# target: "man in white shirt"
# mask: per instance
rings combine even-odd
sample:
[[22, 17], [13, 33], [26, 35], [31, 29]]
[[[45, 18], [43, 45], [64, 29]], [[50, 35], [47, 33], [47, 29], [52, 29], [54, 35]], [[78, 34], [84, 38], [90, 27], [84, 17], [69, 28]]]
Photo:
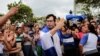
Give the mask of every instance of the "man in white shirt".
[[53, 14], [49, 14], [46, 18], [46, 26], [41, 30], [40, 35], [41, 44], [44, 51], [44, 56], [62, 56], [62, 53], [60, 43], [60, 39], [57, 32], [60, 28], [61, 30], [61, 28], [64, 24], [64, 19], [62, 19], [56, 24], [55, 25], [56, 18]]

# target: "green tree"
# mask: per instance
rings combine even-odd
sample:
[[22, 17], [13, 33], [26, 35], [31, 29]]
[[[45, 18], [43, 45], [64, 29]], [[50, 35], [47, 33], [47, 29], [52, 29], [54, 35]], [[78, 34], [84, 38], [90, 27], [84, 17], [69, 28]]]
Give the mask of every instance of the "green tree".
[[[90, 8], [99, 9], [100, 9], [100, 0], [75, 0], [75, 4], [80, 4], [78, 3], [83, 4], [83, 8], [82, 9], [87, 15], [88, 20], [89, 19], [92, 19], [93, 18], [92, 13], [90, 10]], [[98, 12], [99, 12], [99, 11], [98, 10]]]
[[15, 22], [16, 20], [20, 22], [23, 22], [21, 21], [25, 22], [30, 21], [28, 20], [33, 19], [33, 16], [32, 9], [28, 6], [19, 2], [20, 3], [15, 3], [17, 2], [9, 4], [8, 5], [8, 9], [12, 8], [10, 7], [18, 6], [19, 4], [19, 9], [18, 13], [11, 17], [11, 19], [12, 17], [11, 22]]
[[87, 4], [87, 6], [92, 7], [96, 7], [94, 8], [100, 7], [100, 0], [75, 0], [76, 4], [78, 3]]
[[83, 4], [84, 7], [81, 9], [84, 10], [88, 13], [91, 13], [90, 8], [99, 9], [100, 9], [100, 0], [75, 0], [75, 5], [80, 3]]

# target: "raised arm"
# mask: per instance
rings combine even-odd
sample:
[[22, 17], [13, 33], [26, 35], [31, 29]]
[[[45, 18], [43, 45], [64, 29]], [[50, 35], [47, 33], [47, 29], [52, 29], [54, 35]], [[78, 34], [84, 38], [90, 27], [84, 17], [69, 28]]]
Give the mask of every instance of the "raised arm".
[[56, 26], [51, 30], [50, 29], [50, 34], [53, 36], [56, 32], [57, 30], [61, 29], [64, 25], [64, 19], [61, 19], [57, 24], [56, 22]]
[[4, 24], [4, 22], [5, 24], [7, 20], [10, 19], [11, 16], [15, 15], [18, 11], [18, 7], [12, 7], [7, 14], [1, 17], [0, 18], [0, 26]]

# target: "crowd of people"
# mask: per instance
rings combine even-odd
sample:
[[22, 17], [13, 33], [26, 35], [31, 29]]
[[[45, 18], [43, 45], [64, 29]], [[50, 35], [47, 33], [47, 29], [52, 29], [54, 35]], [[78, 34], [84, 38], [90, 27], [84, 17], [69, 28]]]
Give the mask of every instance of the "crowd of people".
[[23, 22], [19, 24], [12, 23], [8, 25], [5, 24], [10, 18], [12, 16], [18, 12], [18, 7], [12, 7], [7, 14], [1, 17], [0, 18], [0, 56], [99, 56], [100, 54], [99, 55], [100, 35], [100, 21], [98, 24], [97, 21], [92, 19], [93, 20], [84, 20], [77, 24], [70, 25], [68, 21], [64, 20], [63, 18], [59, 19], [58, 20], [54, 14], [48, 14], [46, 17], [45, 23], [43, 27], [40, 27], [39, 23], [35, 23], [30, 25], [31, 24], [25, 23], [23, 23]]

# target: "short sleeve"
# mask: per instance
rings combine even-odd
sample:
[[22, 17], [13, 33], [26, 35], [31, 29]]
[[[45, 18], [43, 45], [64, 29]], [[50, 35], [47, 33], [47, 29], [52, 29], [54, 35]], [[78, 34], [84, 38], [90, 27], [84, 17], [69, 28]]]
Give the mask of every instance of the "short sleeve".
[[87, 34], [85, 35], [84, 35], [82, 39], [80, 41], [80, 45], [84, 46], [87, 42], [88, 40], [88, 34]]

